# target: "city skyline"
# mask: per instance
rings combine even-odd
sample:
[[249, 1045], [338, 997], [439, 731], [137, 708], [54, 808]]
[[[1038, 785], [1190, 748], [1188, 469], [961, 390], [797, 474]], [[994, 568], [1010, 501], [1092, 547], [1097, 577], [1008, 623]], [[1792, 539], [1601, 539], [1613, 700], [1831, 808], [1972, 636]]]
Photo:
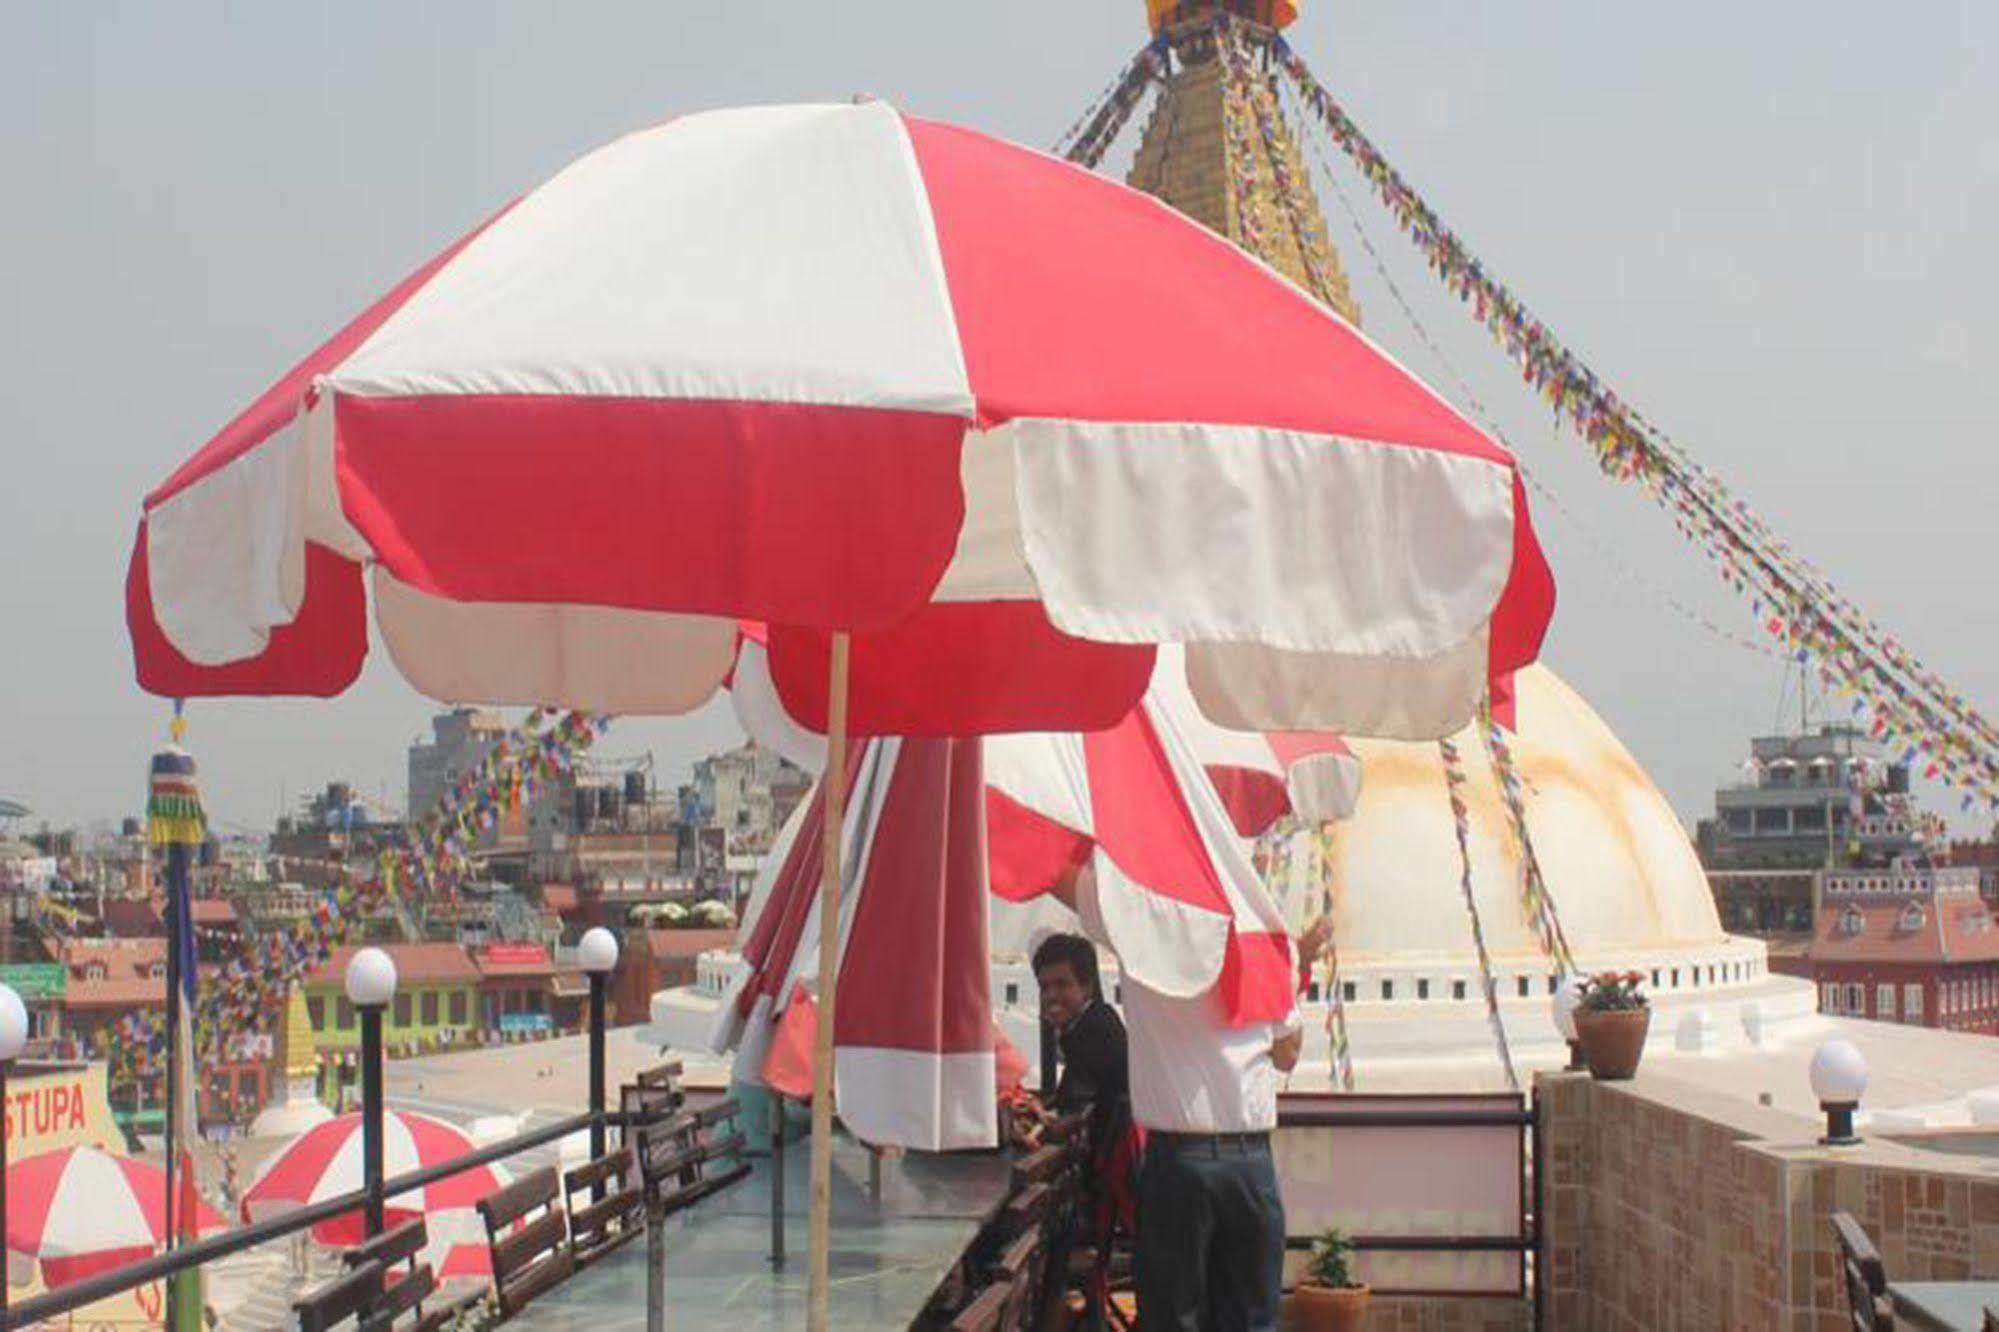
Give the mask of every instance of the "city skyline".
[[[0, 426], [14, 479], [0, 517], [6, 623], [0, 791], [60, 825], [136, 813], [169, 710], [132, 686], [118, 598], [139, 496], [299, 353], [462, 227], [586, 149], [630, 127], [698, 106], [872, 93], [1031, 143], [1049, 144], [1143, 38], [1142, 6], [1133, 3], [915, 13], [880, 2], [809, 14], [749, 3], [719, 15], [608, 7], [588, 32], [523, 5], [481, 10], [481, 28], [380, 6], [128, 16], [115, 26], [66, 10], [32, 11], [6, 57], [4, 135], [22, 187], [0, 233], [24, 263], [0, 343]], [[1667, 13], [1602, 13], [1580, 2], [1547, 6], [1533, 24], [1477, 6], [1309, 5], [1292, 38], [1386, 148], [1527, 299], [1702, 460], [1731, 480], [1805, 553], [1975, 701], [1999, 697], [1978, 557], [1994, 464], [1976, 448], [1990, 415], [1973, 371], [1998, 338], [1982, 315], [1998, 280], [1970, 258], [1999, 181], [1976, 132], [1999, 105], [1970, 55], [1999, 35], [1999, 18], [1966, 4], [1893, 21], [1853, 4], [1813, 10], [1813, 24], [1699, 3]], [[1369, 332], [1457, 401], [1449, 375], [1461, 370], [1558, 506], [1537, 500], [1561, 595], [1549, 652], [1690, 820], [1776, 712], [1781, 666], [1733, 641], [1758, 636], [1754, 619], [1638, 496], [1602, 480], [1429, 278], [1349, 175], [1335, 173], [1419, 325], [1410, 326], [1322, 174], [1314, 175]], [[338, 701], [194, 703], [189, 738], [219, 821], [266, 827], [281, 802], [335, 778], [391, 789], [433, 706], [403, 685], [377, 651], [359, 687]], [[653, 750], [669, 774], [736, 738], [725, 701], [682, 720], [618, 723], [607, 751]]]

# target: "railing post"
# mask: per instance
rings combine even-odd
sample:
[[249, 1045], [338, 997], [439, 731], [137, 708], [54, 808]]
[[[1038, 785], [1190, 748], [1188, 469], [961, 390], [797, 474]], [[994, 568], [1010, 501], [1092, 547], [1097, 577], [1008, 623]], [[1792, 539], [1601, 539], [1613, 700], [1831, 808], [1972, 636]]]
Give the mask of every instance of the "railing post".
[[383, 1232], [385, 1208], [383, 1162], [384, 1107], [382, 1029], [383, 1012], [394, 997], [398, 978], [392, 958], [378, 947], [361, 948], [349, 962], [343, 988], [360, 1016], [362, 1101], [362, 1153], [365, 1231], [370, 1238]]
[[605, 1003], [607, 982], [618, 960], [619, 950], [616, 938], [608, 929], [598, 926], [586, 931], [578, 945], [578, 956], [589, 982], [589, 1109], [592, 1119], [590, 1134], [591, 1160], [601, 1159], [607, 1151], [606, 1115], [606, 1022]]
[[[28, 1016], [23, 1001], [11, 986], [0, 984], [0, 1107], [6, 1103], [6, 1080], [13, 1062], [25, 1048], [29, 1027]], [[6, 1147], [4, 1129], [0, 1127], [0, 1218], [6, 1217]], [[4, 1274], [0, 1274], [0, 1329], [9, 1326], [7, 1281]]]
[[782, 1268], [785, 1261], [784, 1192], [785, 1111], [783, 1097], [772, 1089], [768, 1095], [770, 1106], [771, 1197], [770, 1202], [771, 1248], [770, 1261], [775, 1268]]

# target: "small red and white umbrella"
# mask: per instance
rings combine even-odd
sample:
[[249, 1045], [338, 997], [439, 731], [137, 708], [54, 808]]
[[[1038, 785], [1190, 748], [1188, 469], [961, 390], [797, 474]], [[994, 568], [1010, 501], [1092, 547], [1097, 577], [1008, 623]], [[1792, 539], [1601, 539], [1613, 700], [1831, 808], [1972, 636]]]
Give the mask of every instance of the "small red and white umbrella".
[[[242, 1197], [241, 1208], [245, 1221], [257, 1221], [358, 1190], [363, 1186], [361, 1115], [348, 1112], [317, 1125], [285, 1145], [262, 1166]], [[476, 1149], [468, 1134], [443, 1121], [413, 1112], [389, 1110], [383, 1119], [383, 1170], [386, 1178], [446, 1162]], [[434, 1181], [415, 1192], [389, 1197], [384, 1210], [387, 1226], [415, 1216], [465, 1210], [509, 1182], [506, 1172], [496, 1165], [483, 1165]], [[359, 1209], [314, 1225], [311, 1234], [324, 1245], [348, 1245], [363, 1239], [364, 1219]]]
[[[989, 990], [983, 784], [979, 739], [891, 738], [870, 740], [852, 753], [844, 845], [848, 849], [835, 1008], [835, 1096], [843, 1121], [865, 1142], [934, 1151], [989, 1147], [995, 1140], [995, 1056]], [[751, 971], [718, 1014], [715, 1047], [738, 1049], [737, 1069], [752, 1082], [764, 1082], [768, 1052], [787, 1011], [802, 1010], [800, 985], [817, 988], [817, 950], [800, 944], [818, 936], [821, 827], [826, 806], [823, 783], [773, 852], [771, 878], [743, 946]], [[780, 1077], [775, 1082], [794, 1094], [803, 1090]]]
[[[7, 1204], [6, 1239], [9, 1281], [26, 1284], [38, 1263], [44, 1284], [53, 1289], [149, 1256], [165, 1241], [165, 1172], [139, 1160], [111, 1155], [95, 1147], [79, 1146], [55, 1150], [10, 1163], [6, 1169]], [[226, 1226], [223, 1217], [198, 1202], [195, 1229], [208, 1230]]]
[[475, 1208], [445, 1210], [431, 1215], [426, 1220], [428, 1243], [422, 1258], [431, 1265], [436, 1280], [490, 1280], [492, 1274], [491, 1253], [483, 1221]]

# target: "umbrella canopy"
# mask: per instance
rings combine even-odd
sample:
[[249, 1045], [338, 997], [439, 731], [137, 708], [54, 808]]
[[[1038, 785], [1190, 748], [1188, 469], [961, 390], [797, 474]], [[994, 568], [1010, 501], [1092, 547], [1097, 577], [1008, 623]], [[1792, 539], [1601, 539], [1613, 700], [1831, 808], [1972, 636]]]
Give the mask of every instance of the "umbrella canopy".
[[147, 497], [127, 585], [140, 682], [163, 695], [340, 692], [366, 653], [364, 564], [388, 651], [419, 689], [450, 700], [560, 704], [617, 712], [677, 712], [702, 700], [730, 669], [736, 615], [770, 622], [773, 676], [792, 714], [822, 729], [828, 713], [828, 631], [853, 632], [850, 729], [861, 733], [951, 734], [1111, 726], [1144, 692], [1156, 642], [1188, 642], [1187, 677], [1203, 711], [1228, 726], [1434, 737], [1467, 722], [1489, 676], [1535, 656], [1553, 595], [1511, 457], [1349, 326], [1261, 265], [1155, 201], [1055, 158], [865, 102], [707, 112], [632, 134], [587, 155], [445, 250], [297, 365]]
[[[284, 1146], [263, 1165], [243, 1196], [241, 1206], [245, 1221], [257, 1221], [363, 1188], [361, 1115], [349, 1112], [318, 1124]], [[383, 1171], [386, 1178], [442, 1163], [474, 1150], [475, 1145], [465, 1133], [441, 1120], [413, 1112], [389, 1110], [383, 1124]], [[456, 1173], [413, 1192], [388, 1198], [383, 1222], [390, 1227], [412, 1217], [465, 1210], [509, 1182], [505, 1171], [498, 1165], [484, 1165]], [[310, 1233], [323, 1244], [348, 1245], [364, 1237], [364, 1217], [358, 1209], [315, 1225]]]
[[[8, 1279], [15, 1284], [26, 1284], [38, 1263], [46, 1286], [60, 1287], [151, 1255], [166, 1238], [165, 1172], [138, 1160], [113, 1156], [94, 1147], [76, 1146], [35, 1155], [6, 1166]], [[224, 1218], [199, 1203], [189, 1228], [203, 1231], [225, 1226]]]
[[[1361, 763], [1341, 737], [1323, 732], [1237, 732], [1218, 726], [1201, 713], [1185, 683], [1178, 646], [1161, 646], [1145, 705], [1168, 714], [1192, 748], [1239, 834], [1255, 838], [1287, 814], [1315, 823], [1349, 817], [1357, 801], [1361, 778]], [[826, 738], [802, 725], [787, 712], [770, 674], [765, 626], [745, 624], [728, 685], [736, 716], [752, 739], [814, 775], [824, 771]]]
[[[835, 1015], [835, 1093], [842, 1118], [858, 1137], [875, 1144], [941, 1150], [990, 1147], [996, 1139], [994, 1029], [990, 1010], [980, 740], [886, 737], [856, 748], [851, 760], [846, 848]], [[818, 986], [817, 954], [800, 943], [816, 936], [820, 908], [818, 848], [826, 804], [823, 783], [774, 849], [761, 911], [747, 927], [744, 954], [751, 971], [717, 1017], [716, 1049], [738, 1048], [738, 1070], [759, 1083], [770, 1043], [785, 1010], [798, 1004], [799, 985]]]

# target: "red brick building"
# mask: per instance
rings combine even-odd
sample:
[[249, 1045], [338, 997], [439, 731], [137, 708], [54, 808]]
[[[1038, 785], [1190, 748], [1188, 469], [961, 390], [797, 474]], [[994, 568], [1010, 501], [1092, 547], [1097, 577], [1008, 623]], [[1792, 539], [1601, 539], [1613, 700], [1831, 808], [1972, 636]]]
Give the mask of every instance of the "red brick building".
[[1819, 987], [1822, 1012], [1999, 1036], [1999, 928], [1980, 892], [1976, 868], [1825, 871], [1820, 877], [1817, 927], [1811, 951], [1811, 975]]
[[697, 961], [702, 952], [731, 947], [736, 937], [735, 929], [632, 929], [625, 932], [612, 997], [612, 1023], [622, 1025], [649, 1021], [651, 995], [659, 990], [692, 984], [696, 977]]

